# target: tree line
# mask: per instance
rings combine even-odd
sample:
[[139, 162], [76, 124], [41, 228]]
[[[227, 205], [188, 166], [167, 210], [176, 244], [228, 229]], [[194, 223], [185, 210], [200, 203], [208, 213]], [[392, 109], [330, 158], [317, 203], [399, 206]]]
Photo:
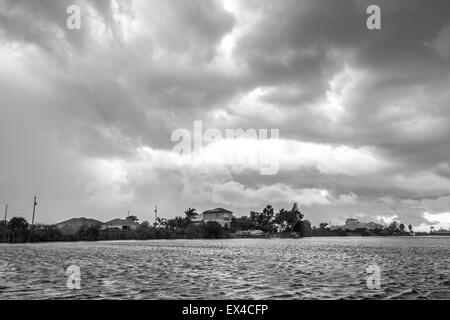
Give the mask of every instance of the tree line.
[[[100, 224], [83, 225], [76, 232], [67, 234], [55, 225], [38, 224], [30, 225], [27, 220], [21, 217], [14, 217], [8, 222], [0, 221], [0, 242], [18, 243], [25, 242], [70, 241], [133, 240], [166, 239], [213, 239], [234, 237], [244, 231], [258, 231], [267, 237], [303, 237], [326, 236], [343, 236], [355, 234], [366, 235], [406, 235], [412, 232], [412, 226], [408, 225], [408, 232], [405, 224], [394, 221], [389, 225], [381, 229], [352, 231], [348, 230], [337, 230], [331, 229], [328, 223], [320, 223], [318, 227], [312, 227], [310, 221], [305, 220], [298, 206], [295, 202], [290, 211], [283, 208], [276, 212], [272, 206], [268, 204], [261, 212], [251, 211], [250, 215], [232, 219], [228, 228], [224, 228], [218, 222], [195, 222], [194, 218], [198, 215], [195, 208], [189, 208], [184, 212], [184, 216], [167, 219], [158, 217], [152, 225], [147, 221], [142, 222], [133, 230], [102, 229]], [[139, 219], [135, 216], [125, 218], [136, 223]]]
[[[30, 225], [26, 219], [21, 217], [14, 217], [8, 222], [0, 221], [0, 242], [9, 243], [42, 242], [69, 241], [95, 241], [118, 240], [139, 240], [162, 239], [208, 239], [227, 238], [231, 237], [231, 233], [229, 229], [223, 228], [218, 222], [211, 222], [194, 224], [189, 217], [169, 219], [169, 220], [158, 218], [154, 225], [146, 221], [139, 224], [136, 229], [127, 230], [105, 229], [99, 224], [82, 225], [75, 233], [65, 233], [55, 225], [50, 225], [40, 224]], [[132, 216], [126, 218], [131, 220]]]

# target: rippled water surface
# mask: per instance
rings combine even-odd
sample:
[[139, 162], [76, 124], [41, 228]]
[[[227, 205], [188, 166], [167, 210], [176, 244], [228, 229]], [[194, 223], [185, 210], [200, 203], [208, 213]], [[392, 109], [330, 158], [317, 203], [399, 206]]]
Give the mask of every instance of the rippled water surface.
[[[341, 299], [450, 299], [450, 237], [342, 238], [202, 240], [171, 240], [134, 242], [56, 243], [13, 245], [0, 245], [0, 298], [5, 299], [174, 299]], [[381, 268], [381, 288], [377, 290], [368, 290], [366, 268], [375, 264]], [[70, 290], [67, 286], [66, 270], [71, 265], [77, 265], [81, 271], [81, 290]]]

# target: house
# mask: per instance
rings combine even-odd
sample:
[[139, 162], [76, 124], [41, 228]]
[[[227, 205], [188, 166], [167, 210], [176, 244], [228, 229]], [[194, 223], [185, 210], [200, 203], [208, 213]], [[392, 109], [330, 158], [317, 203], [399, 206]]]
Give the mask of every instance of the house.
[[102, 224], [102, 230], [106, 229], [127, 230], [134, 230], [138, 227], [139, 223], [126, 219], [123, 219], [117, 218]]
[[334, 230], [348, 230], [353, 231], [366, 229], [367, 230], [383, 229], [383, 225], [376, 223], [373, 222], [363, 223], [354, 218], [350, 218], [346, 220], [345, 225], [341, 226], [333, 226], [329, 229]]
[[219, 223], [222, 227], [228, 228], [230, 225], [231, 221], [233, 217], [233, 212], [222, 208], [215, 208], [217, 209], [207, 210], [203, 212], [204, 213], [198, 215], [191, 220], [193, 223], [197, 223], [204, 222], [204, 223], [211, 222], [215, 222]]
[[439, 230], [437, 230], [432, 233], [432, 234], [437, 235], [450, 235], [450, 229], [448, 230], [442, 228]]
[[75, 234], [79, 231], [81, 227], [85, 226], [89, 227], [95, 225], [102, 225], [102, 222], [94, 219], [86, 218], [83, 217], [79, 218], [73, 218], [56, 224], [56, 227], [60, 229], [63, 234]]

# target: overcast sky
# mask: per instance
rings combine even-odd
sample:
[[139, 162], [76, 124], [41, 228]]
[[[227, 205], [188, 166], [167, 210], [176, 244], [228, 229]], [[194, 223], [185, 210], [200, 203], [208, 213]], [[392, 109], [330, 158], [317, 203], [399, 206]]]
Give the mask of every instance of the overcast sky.
[[[278, 210], [298, 202], [306, 218], [316, 224], [324, 221], [338, 224], [350, 217], [358, 217], [363, 221], [389, 221], [395, 219], [425, 230], [432, 226], [450, 228], [450, 0], [385, 0], [302, 0], [265, 1], [259, 0], [134, 0], [124, 1], [0, 0], [0, 202], [10, 204], [10, 216], [17, 215], [31, 219], [32, 196], [38, 195], [36, 222], [54, 223], [73, 217], [90, 217], [103, 220], [126, 216], [128, 209], [142, 220], [153, 221], [154, 206], [158, 205], [160, 217], [180, 216], [188, 206], [201, 211], [217, 207], [229, 208], [239, 216], [271, 204]], [[265, 150], [279, 155], [280, 167], [276, 175], [263, 175], [253, 166], [245, 166], [239, 170], [227, 165], [194, 165], [180, 161], [170, 137], [173, 131], [182, 127], [192, 131], [196, 120], [202, 121], [204, 128], [229, 129], [279, 129], [280, 139], [273, 144], [264, 144]], [[82, 30], [70, 30], [66, 28], [67, 7], [75, 2], [82, 8]], [[366, 9], [371, 3], [381, 6], [382, 30], [368, 30]], [[248, 148], [235, 139], [227, 145], [227, 152], [245, 152]], [[211, 145], [198, 156], [214, 156], [215, 148]]]

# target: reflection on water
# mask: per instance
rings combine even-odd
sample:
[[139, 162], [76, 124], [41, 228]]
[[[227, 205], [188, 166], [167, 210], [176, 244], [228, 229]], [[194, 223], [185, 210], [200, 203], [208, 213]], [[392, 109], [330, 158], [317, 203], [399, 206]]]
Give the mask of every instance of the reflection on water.
[[[438, 299], [450, 299], [450, 237], [423, 237], [367, 238], [350, 238], [265, 239], [148, 241], [140, 242], [59, 243], [49, 244], [0, 245], [0, 298], [7, 299], [215, 299]], [[377, 264], [381, 269], [381, 290], [368, 290], [366, 267]], [[68, 290], [66, 269], [73, 264], [81, 269], [81, 290]]]

